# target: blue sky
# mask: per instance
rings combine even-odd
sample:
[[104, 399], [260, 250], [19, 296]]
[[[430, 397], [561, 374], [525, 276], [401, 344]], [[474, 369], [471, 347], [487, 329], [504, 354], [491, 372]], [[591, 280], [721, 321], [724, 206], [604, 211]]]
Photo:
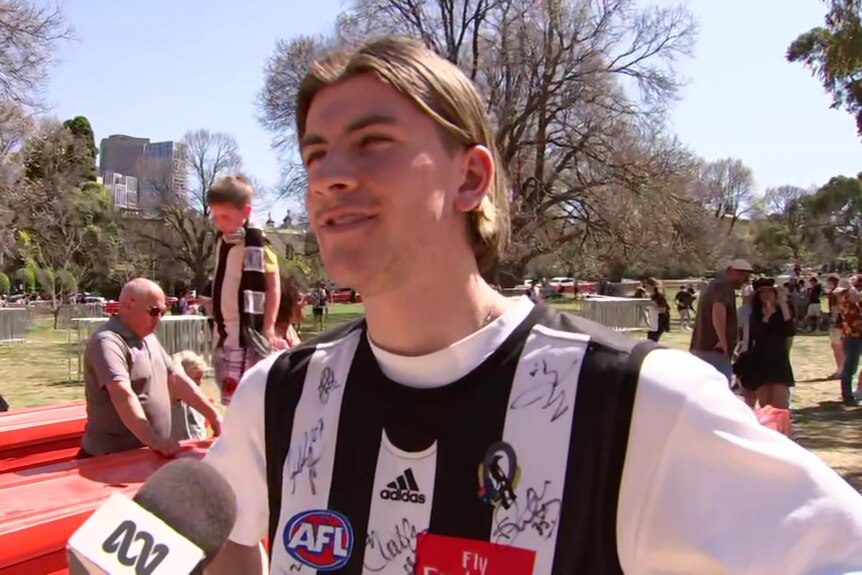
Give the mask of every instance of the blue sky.
[[[69, 22], [76, 28], [78, 40], [62, 47], [60, 63], [53, 72], [47, 96], [56, 116], [62, 119], [83, 114], [91, 120], [98, 140], [116, 132], [159, 140], [178, 139], [189, 129], [205, 128], [232, 133], [238, 140], [247, 172], [268, 184], [277, 183], [279, 162], [269, 146], [269, 135], [256, 121], [255, 97], [262, 84], [262, 66], [279, 38], [328, 31], [341, 5], [341, 0], [245, 0], [150, 0], [146, 2], [67, 0], [63, 4]], [[784, 50], [799, 33], [822, 23], [824, 8], [820, 0], [690, 0], [687, 5], [699, 20], [701, 28], [694, 58], [680, 62], [680, 70], [689, 81], [673, 114], [674, 127], [683, 142], [705, 158], [739, 157], [753, 169], [759, 190], [782, 184], [806, 186], [823, 183], [832, 175], [862, 172], [862, 148], [852, 119], [846, 112], [829, 110], [829, 99], [805, 69], [784, 61]], [[275, 206], [273, 216], [279, 218], [284, 214], [285, 206]]]

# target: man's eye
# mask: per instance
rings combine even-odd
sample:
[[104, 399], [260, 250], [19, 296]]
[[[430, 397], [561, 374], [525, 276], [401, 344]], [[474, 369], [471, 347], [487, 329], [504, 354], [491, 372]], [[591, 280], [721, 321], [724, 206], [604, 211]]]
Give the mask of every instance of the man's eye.
[[392, 141], [391, 138], [385, 136], [379, 135], [368, 135], [361, 138], [359, 143], [360, 147], [364, 147], [368, 145], [371, 145], [379, 143], [387, 143]]
[[304, 161], [307, 166], [311, 165], [314, 161], [321, 159], [326, 154], [322, 149], [317, 151], [313, 151], [307, 154]]

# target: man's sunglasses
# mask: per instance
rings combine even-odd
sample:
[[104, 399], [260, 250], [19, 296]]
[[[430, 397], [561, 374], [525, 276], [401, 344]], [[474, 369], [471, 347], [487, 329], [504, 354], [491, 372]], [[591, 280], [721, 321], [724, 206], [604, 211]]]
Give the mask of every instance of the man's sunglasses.
[[150, 317], [160, 317], [164, 316], [167, 312], [167, 308], [163, 307], [156, 306], [152, 306], [147, 309], [147, 312]]

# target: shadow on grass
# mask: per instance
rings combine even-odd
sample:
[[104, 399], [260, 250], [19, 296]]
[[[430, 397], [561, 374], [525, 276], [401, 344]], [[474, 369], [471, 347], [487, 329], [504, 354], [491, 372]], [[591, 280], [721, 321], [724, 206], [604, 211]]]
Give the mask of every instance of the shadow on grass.
[[[857, 450], [862, 443], [862, 409], [843, 406], [839, 401], [821, 401], [819, 405], [793, 410], [793, 420], [795, 431], [794, 438], [800, 445], [813, 450]], [[859, 479], [862, 480], [862, 471], [859, 471]]]
[[821, 378], [814, 378], [806, 379], [802, 380], [797, 378], [796, 383], [824, 383], [833, 381], [837, 382], [840, 378], [826, 377]]
[[54, 380], [56, 381], [50, 381], [43, 384], [48, 387], [59, 388], [79, 388], [83, 389], [84, 384], [83, 381]]

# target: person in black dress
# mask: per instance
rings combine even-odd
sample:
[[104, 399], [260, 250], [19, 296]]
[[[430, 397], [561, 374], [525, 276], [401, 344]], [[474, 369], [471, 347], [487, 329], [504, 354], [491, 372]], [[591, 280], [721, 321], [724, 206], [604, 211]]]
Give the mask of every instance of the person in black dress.
[[786, 342], [787, 338], [794, 336], [794, 317], [787, 300], [787, 293], [784, 289], [775, 287], [774, 280], [762, 279], [755, 282], [750, 323], [750, 340], [748, 349], [739, 357], [735, 366], [735, 370], [744, 388], [754, 393], [761, 408], [770, 405], [777, 408], [787, 408], [789, 400], [789, 388], [795, 385], [789, 352]]

